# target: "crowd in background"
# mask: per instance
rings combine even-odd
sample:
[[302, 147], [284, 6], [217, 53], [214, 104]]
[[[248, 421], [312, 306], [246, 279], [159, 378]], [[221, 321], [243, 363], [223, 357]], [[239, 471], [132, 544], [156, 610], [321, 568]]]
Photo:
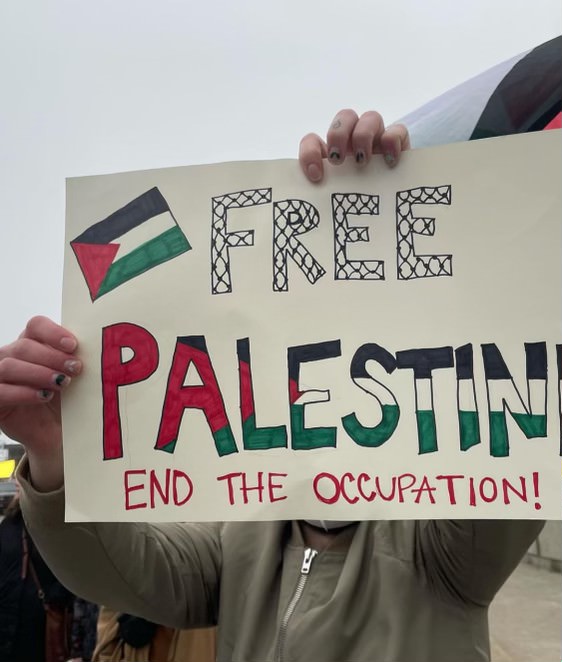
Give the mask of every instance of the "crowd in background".
[[120, 614], [81, 599], [69, 592], [56, 578], [44, 562], [27, 532], [19, 504], [19, 495], [16, 495], [1, 515], [0, 528], [0, 661], [6, 662], [212, 662], [215, 658], [215, 629], [187, 630], [174, 630], [128, 614]]

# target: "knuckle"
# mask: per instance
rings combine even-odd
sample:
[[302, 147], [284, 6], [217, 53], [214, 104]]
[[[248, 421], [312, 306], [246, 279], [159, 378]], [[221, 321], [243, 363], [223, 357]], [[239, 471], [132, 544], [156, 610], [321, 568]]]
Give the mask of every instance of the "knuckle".
[[356, 111], [350, 108], [344, 108], [337, 113], [336, 117], [341, 117], [343, 116], [350, 119], [354, 119], [357, 120], [358, 118]]
[[389, 134], [399, 137], [403, 140], [409, 137], [409, 132], [407, 127], [403, 124], [392, 124], [387, 130]]
[[322, 150], [320, 138], [315, 134], [311, 133], [303, 137], [299, 146], [299, 160], [303, 163], [321, 159]]
[[374, 131], [366, 127], [360, 127], [358, 126], [354, 132], [352, 138], [353, 144], [356, 144], [369, 142], [373, 139]]
[[43, 316], [38, 315], [31, 318], [27, 323], [26, 328], [26, 332], [33, 334], [41, 325], [45, 319]]
[[6, 356], [0, 359], [0, 382], [7, 378], [6, 377], [12, 373], [13, 369], [16, 364], [16, 360], [10, 356]]
[[300, 143], [301, 145], [312, 142], [315, 142], [318, 138], [317, 134], [310, 132], [311, 133], [307, 133], [301, 140]]
[[12, 345], [11, 355], [16, 358], [21, 359], [28, 355], [32, 345], [32, 341], [26, 338], [21, 338]]
[[374, 110], [370, 110], [362, 114], [361, 119], [367, 121], [379, 124], [383, 123], [383, 117], [379, 112]]

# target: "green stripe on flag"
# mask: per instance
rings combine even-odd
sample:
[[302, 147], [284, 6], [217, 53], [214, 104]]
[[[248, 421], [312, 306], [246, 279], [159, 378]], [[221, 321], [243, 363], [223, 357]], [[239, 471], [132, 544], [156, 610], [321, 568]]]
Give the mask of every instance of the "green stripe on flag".
[[[505, 457], [509, 456], [509, 440], [505, 412], [489, 411], [490, 435], [490, 449], [492, 457]], [[535, 414], [523, 414], [511, 412], [511, 415], [527, 438], [546, 437], [546, 416]]]
[[169, 260], [191, 249], [190, 245], [180, 227], [176, 225], [153, 239], [139, 246], [112, 264], [108, 271], [106, 276], [101, 285], [97, 295], [98, 297], [114, 289], [125, 282], [160, 264]]
[[355, 414], [351, 414], [347, 415], [342, 418], [342, 423], [347, 433], [353, 440], [357, 444], [364, 447], [378, 447], [388, 440], [394, 432], [397, 426], [400, 415], [400, 410], [398, 406], [394, 405], [382, 405], [382, 418], [379, 424], [373, 427], [364, 427], [358, 420]]
[[416, 417], [418, 429], [418, 438], [420, 454], [430, 452], [438, 451], [435, 418], [434, 412], [431, 410], [418, 410], [416, 413]]
[[251, 414], [242, 424], [244, 448], [247, 450], [264, 450], [272, 448], [283, 448], [287, 447], [287, 436], [285, 426], [256, 428], [255, 414]]
[[292, 404], [290, 408], [291, 431], [292, 447], [295, 450], [307, 450], [328, 447], [336, 447], [336, 428], [330, 427], [321, 427], [305, 428], [305, 409], [304, 405]]
[[478, 413], [475, 411], [464, 411], [460, 410], [458, 413], [460, 432], [460, 440], [461, 450], [467, 450], [480, 442], [479, 425]]
[[224, 427], [216, 431], [213, 435], [216, 449], [220, 457], [230, 454], [238, 452], [238, 450], [229, 424], [224, 426]]

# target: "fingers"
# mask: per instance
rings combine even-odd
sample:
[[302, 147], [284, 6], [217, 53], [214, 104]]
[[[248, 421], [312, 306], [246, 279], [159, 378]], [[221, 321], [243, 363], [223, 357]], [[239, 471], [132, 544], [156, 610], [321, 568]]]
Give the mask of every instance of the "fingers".
[[30, 338], [66, 352], [74, 352], [78, 344], [76, 338], [68, 331], [48, 318], [41, 316], [36, 316], [30, 320], [20, 338]]
[[306, 177], [313, 182], [317, 182], [321, 180], [323, 176], [323, 159], [327, 157], [327, 148], [326, 144], [318, 135], [310, 133], [305, 136], [301, 141], [299, 147], [299, 162]]
[[0, 405], [6, 405], [48, 402], [55, 394], [68, 386], [73, 376], [80, 374], [83, 364], [71, 350], [77, 348], [76, 338], [66, 330], [45, 317], [34, 317], [28, 324], [18, 340], [10, 345], [0, 348]]
[[390, 167], [395, 167], [399, 161], [402, 152], [410, 149], [410, 140], [407, 128], [401, 124], [397, 124], [389, 126], [380, 137], [380, 150], [384, 157], [386, 164]]
[[16, 359], [27, 363], [45, 366], [52, 371], [59, 372], [72, 376], [78, 374], [81, 369], [81, 363], [77, 357], [73, 354], [63, 352], [48, 345], [28, 338], [20, 338], [9, 346], [0, 349], [0, 364], [3, 360]]
[[373, 154], [382, 153], [388, 166], [393, 167], [398, 164], [402, 151], [410, 148], [408, 129], [402, 124], [393, 125], [385, 129], [383, 118], [375, 111], [368, 111], [359, 117], [356, 112], [350, 109], [345, 109], [337, 113], [327, 133], [326, 143], [317, 134], [308, 134], [301, 141], [299, 149], [299, 160], [304, 173], [311, 182], [320, 182], [324, 173], [323, 159], [328, 159], [334, 166], [344, 162], [347, 156], [351, 154], [359, 167], [367, 164]]
[[332, 123], [327, 134], [328, 158], [332, 164], [337, 165], [343, 162], [351, 147], [351, 139], [359, 119], [355, 111], [348, 109], [344, 109], [337, 114]]
[[70, 383], [71, 377], [60, 371], [54, 370], [46, 366], [10, 357], [0, 361], [0, 383], [8, 383], [14, 385], [23, 385], [28, 386], [38, 391], [43, 390], [61, 390]]
[[351, 136], [351, 150], [358, 165], [362, 165], [368, 163], [373, 153], [379, 152], [379, 142], [385, 130], [384, 122], [380, 114], [374, 111], [370, 111], [363, 114], [358, 120]]

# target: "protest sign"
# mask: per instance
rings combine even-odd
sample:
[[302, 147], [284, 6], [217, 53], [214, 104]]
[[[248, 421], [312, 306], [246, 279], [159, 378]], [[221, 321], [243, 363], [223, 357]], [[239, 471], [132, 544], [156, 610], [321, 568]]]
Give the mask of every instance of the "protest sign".
[[560, 389], [562, 352], [560, 130], [411, 151], [393, 171], [378, 157], [364, 170], [351, 164], [330, 168], [322, 185], [307, 183], [296, 161], [248, 162], [153, 170], [68, 180], [63, 323], [77, 335], [86, 368], [64, 396], [63, 411], [68, 520], [186, 521], [290, 519], [560, 518]]

